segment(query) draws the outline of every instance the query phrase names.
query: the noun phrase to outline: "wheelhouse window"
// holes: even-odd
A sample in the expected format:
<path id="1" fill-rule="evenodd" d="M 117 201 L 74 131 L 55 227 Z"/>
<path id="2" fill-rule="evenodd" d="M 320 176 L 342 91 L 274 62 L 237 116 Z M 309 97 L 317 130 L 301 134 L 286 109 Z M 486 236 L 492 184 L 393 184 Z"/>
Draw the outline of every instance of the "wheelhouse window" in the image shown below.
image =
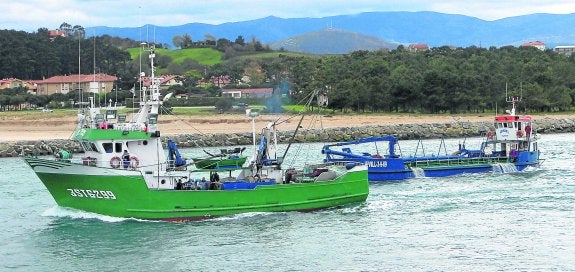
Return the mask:
<path id="1" fill-rule="evenodd" d="M 122 152 L 123 151 L 122 144 L 120 141 L 119 143 L 115 143 L 115 152 L 118 153 Z"/>
<path id="2" fill-rule="evenodd" d="M 106 118 L 107 120 L 114 119 L 116 118 L 117 110 L 106 110 Z"/>
<path id="3" fill-rule="evenodd" d="M 125 123 L 127 116 L 126 114 L 118 114 L 118 123 Z"/>
<path id="4" fill-rule="evenodd" d="M 94 143 L 86 141 L 83 141 L 80 143 L 85 151 L 98 151 L 96 145 Z"/>
<path id="5" fill-rule="evenodd" d="M 113 144 L 111 143 L 102 143 L 102 146 L 105 152 L 108 153 L 112 153 L 113 151 Z"/>

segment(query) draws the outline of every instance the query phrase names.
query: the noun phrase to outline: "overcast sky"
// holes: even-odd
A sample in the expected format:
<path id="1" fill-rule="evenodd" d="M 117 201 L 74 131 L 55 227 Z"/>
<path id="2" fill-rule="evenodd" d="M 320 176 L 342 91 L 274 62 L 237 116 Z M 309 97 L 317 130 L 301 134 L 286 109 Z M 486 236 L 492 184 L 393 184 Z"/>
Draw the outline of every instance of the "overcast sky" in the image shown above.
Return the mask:
<path id="1" fill-rule="evenodd" d="M 432 11 L 453 14 L 462 14 L 486 20 L 494 20 L 513 16 L 537 13 L 545 13 L 560 14 L 575 13 L 575 0 L 569 0 L 459 0 L 325 0 L 165 0 L 161 1 L 153 0 L 14 0 L 1 3 L 2 11 L 0 15 L 0 29 L 12 29 L 32 32 L 41 27 L 52 29 L 58 28 L 62 22 L 85 27 L 99 26 L 122 27 L 137 27 L 147 24 L 171 26 L 193 23 L 217 24 L 257 19 L 269 16 L 275 16 L 283 18 L 322 17 L 336 15 L 350 15 L 364 12 L 385 11 Z"/>

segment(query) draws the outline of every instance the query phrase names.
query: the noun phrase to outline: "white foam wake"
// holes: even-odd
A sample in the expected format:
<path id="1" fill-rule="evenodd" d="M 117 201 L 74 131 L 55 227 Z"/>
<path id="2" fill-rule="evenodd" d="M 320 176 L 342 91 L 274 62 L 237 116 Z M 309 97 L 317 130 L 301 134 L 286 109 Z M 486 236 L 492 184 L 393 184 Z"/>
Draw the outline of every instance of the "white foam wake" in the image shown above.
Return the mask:
<path id="1" fill-rule="evenodd" d="M 76 219 L 95 219 L 100 220 L 106 222 L 120 222 L 128 220 L 137 220 L 132 218 L 124 218 L 108 216 L 74 209 L 62 207 L 55 205 L 42 213 L 42 216 L 51 217 L 64 217 Z"/>

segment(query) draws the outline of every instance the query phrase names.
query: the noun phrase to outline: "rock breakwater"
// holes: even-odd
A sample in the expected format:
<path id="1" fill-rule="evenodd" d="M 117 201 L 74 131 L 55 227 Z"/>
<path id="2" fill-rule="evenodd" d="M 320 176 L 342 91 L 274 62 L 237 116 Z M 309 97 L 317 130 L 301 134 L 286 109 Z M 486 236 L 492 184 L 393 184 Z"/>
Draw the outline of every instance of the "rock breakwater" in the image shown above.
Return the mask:
<path id="1" fill-rule="evenodd" d="M 494 125 L 490 122 L 465 122 L 455 121 L 448 123 L 411 124 L 346 127 L 306 130 L 299 130 L 295 137 L 295 142 L 332 142 L 347 141 L 367 137 L 387 135 L 393 135 L 401 140 L 440 138 L 456 138 L 482 136 Z M 22 155 L 48 155 L 55 154 L 59 149 L 64 149 L 74 153 L 82 153 L 82 148 L 78 143 L 71 140 L 60 139 L 56 140 L 23 141 L 9 142 L 0 142 L 0 157 L 14 157 Z M 169 139 L 175 141 L 180 148 L 196 147 L 252 145 L 252 132 L 245 133 L 211 134 L 188 134 L 161 136 L 164 143 Z M 536 121 L 537 133 L 545 134 L 575 132 L 575 119 L 557 119 L 546 118 Z M 285 131 L 278 134 L 279 143 L 287 143 L 293 134 L 293 131 Z"/>

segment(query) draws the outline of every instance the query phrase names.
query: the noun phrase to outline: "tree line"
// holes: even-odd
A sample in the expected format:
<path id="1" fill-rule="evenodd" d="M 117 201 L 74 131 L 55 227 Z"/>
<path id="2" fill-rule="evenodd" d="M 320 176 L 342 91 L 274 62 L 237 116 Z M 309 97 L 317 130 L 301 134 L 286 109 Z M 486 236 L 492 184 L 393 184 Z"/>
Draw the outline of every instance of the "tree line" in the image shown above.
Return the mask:
<path id="1" fill-rule="evenodd" d="M 174 46 L 181 49 L 194 48 L 211 48 L 219 51 L 223 53 L 223 59 L 231 59 L 238 56 L 262 52 L 269 52 L 273 51 L 269 45 L 261 43 L 256 37 L 253 37 L 249 40 L 247 42 L 241 34 L 233 41 L 225 38 L 218 38 L 210 34 L 205 34 L 203 40 L 193 41 L 191 36 L 188 34 L 174 36 L 172 40 Z M 168 45 L 164 45 L 165 49 L 169 47 Z"/>
<path id="2" fill-rule="evenodd" d="M 215 97 L 221 96 L 221 87 L 277 87 L 287 88 L 293 104 L 317 89 L 328 96 L 330 110 L 345 112 L 407 112 L 440 113 L 483 112 L 506 107 L 505 88 L 513 96 L 523 96 L 522 109 L 531 112 L 569 111 L 575 100 L 575 56 L 568 57 L 549 50 L 542 51 L 532 47 L 515 47 L 511 46 L 483 48 L 473 46 L 466 48 L 439 47 L 423 52 L 412 52 L 401 46 L 394 50 L 358 51 L 343 55 L 310 56 L 293 56 L 280 52 L 277 57 L 227 58 L 221 63 L 209 66 L 190 65 L 182 74 L 183 86 L 174 86 L 170 91 Z M 139 69 L 138 60 L 131 60 L 125 48 L 139 46 L 138 42 L 106 35 L 85 39 L 81 27 L 64 25 L 70 36 L 50 38 L 48 30 L 43 28 L 33 33 L 9 30 L 0 30 L 0 78 L 39 79 L 59 75 L 85 73 L 100 72 L 118 76 L 119 97 L 130 97 L 129 90 L 135 86 Z M 240 35 L 234 42 L 207 35 L 206 40 L 198 43 L 219 50 L 245 50 L 252 53 L 269 50 L 255 39 L 246 43 Z M 210 80 L 214 83 L 199 88 L 197 82 Z M 227 86 L 220 85 L 217 81 L 224 78 L 232 82 Z M 159 62 L 168 67 L 171 60 L 164 60 L 159 56 Z M 61 101 L 67 99 L 61 96 L 49 100 Z"/>
<path id="3" fill-rule="evenodd" d="M 51 38 L 48 29 L 42 28 L 33 34 L 22 31 L 8 30 L 0 30 L 0 78 L 16 78 L 25 80 L 49 78 L 56 75 L 85 74 L 90 74 L 94 72 L 101 72 L 122 77 L 129 74 L 132 78 L 134 71 L 137 75 L 137 70 L 130 69 L 130 56 L 128 52 L 107 42 L 108 37 L 104 36 L 86 39 L 82 36 L 62 37 L 58 36 Z"/>
<path id="4" fill-rule="evenodd" d="M 343 55 L 315 56 L 299 56 L 295 57 L 280 53 L 276 58 L 233 59 L 211 67 L 206 75 L 213 78 L 229 75 L 234 85 L 243 76 L 249 75 L 250 83 L 232 87 L 272 87 L 278 89 L 283 85 L 288 85 L 291 103 L 301 101 L 316 89 L 329 98 L 328 108 L 335 112 L 395 112 L 418 113 L 480 113 L 508 108 L 506 96 L 523 97 L 518 109 L 526 112 L 548 112 L 569 111 L 575 103 L 575 55 L 569 57 L 549 50 L 542 51 L 532 47 L 515 47 L 511 46 L 482 48 L 472 46 L 467 48 L 437 47 L 424 52 L 412 52 L 401 46 L 395 50 L 367 51 L 357 51 Z M 192 89 L 178 86 L 179 91 L 193 94 Z"/>
<path id="5" fill-rule="evenodd" d="M 286 58 L 281 65 L 283 74 L 293 84 L 292 89 L 294 97 L 303 97 L 314 90 L 320 90 L 329 96 L 329 108 L 335 111 L 380 112 L 460 113 L 465 112 L 479 113 L 507 107 L 505 93 L 508 88 L 508 96 L 522 97 L 521 109 L 530 112 L 569 111 L 575 100 L 575 55 L 568 57 L 549 50 L 542 51 L 532 47 L 522 47 L 480 48 L 476 47 L 460 48 L 440 47 L 424 52 L 411 52 L 400 46 L 397 50 L 372 52 L 358 51 L 344 55 L 309 58 Z"/>

